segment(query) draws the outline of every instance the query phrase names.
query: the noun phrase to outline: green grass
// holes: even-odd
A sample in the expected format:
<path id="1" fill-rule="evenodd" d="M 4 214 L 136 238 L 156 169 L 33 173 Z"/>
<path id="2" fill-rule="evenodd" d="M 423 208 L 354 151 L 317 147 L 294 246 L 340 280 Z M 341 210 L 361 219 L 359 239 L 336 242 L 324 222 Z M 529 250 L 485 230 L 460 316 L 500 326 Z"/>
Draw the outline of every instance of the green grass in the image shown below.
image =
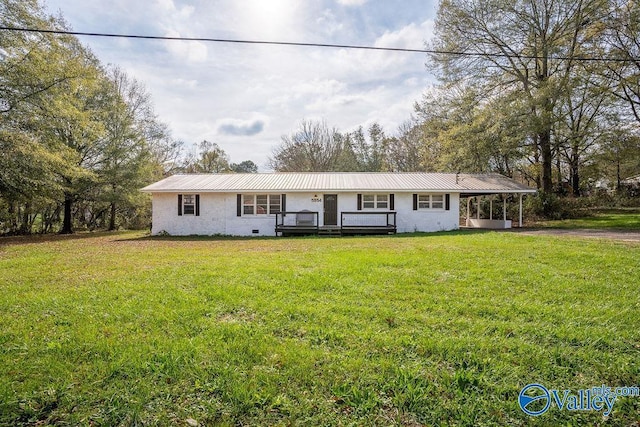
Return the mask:
<path id="1" fill-rule="evenodd" d="M 534 224 L 536 226 L 552 228 L 571 229 L 576 228 L 589 229 L 635 230 L 640 231 L 640 209 L 635 208 L 623 210 L 611 210 L 597 211 L 591 215 L 582 218 L 550 221 L 541 221 Z"/>
<path id="2" fill-rule="evenodd" d="M 264 239 L 146 239 L 136 232 L 63 238 L 0 240 L 0 424 L 185 425 L 189 417 L 204 425 L 596 425 L 630 425 L 640 417 L 640 397 L 619 398 L 606 423 L 600 413 L 562 411 L 555 408 L 535 419 L 524 414 L 517 405 L 518 392 L 528 383 L 538 382 L 552 388 L 577 390 L 603 384 L 614 386 L 637 386 L 640 376 L 640 245 L 602 240 L 529 236 L 512 233 L 457 232 L 388 237 Z"/>

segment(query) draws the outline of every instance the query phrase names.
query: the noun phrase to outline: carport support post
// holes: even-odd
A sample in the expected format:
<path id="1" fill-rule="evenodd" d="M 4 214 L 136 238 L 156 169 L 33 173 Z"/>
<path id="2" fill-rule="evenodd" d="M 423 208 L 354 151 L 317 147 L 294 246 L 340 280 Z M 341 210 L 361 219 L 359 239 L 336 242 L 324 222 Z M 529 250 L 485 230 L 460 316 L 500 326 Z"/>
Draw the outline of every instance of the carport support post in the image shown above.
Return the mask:
<path id="1" fill-rule="evenodd" d="M 493 196 L 490 196 L 490 215 L 489 219 L 492 220 L 493 220 Z"/>
<path id="2" fill-rule="evenodd" d="M 469 227 L 470 213 L 470 211 L 471 197 L 467 197 L 467 204 L 466 221 L 466 226 Z"/>
<path id="3" fill-rule="evenodd" d="M 503 221 L 507 222 L 506 221 L 507 215 L 507 210 L 506 208 L 507 202 L 506 198 L 503 194 L 502 196 L 503 206 Z"/>
<path id="4" fill-rule="evenodd" d="M 523 196 L 521 193 L 519 196 L 519 226 L 521 229 L 523 222 Z"/>

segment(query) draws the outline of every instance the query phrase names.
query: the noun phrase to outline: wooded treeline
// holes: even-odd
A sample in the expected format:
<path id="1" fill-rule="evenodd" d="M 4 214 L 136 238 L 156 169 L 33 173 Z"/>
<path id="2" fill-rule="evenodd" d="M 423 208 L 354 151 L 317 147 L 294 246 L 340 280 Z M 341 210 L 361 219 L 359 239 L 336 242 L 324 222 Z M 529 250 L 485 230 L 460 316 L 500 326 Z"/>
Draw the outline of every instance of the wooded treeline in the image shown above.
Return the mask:
<path id="1" fill-rule="evenodd" d="M 622 179 L 640 174 L 640 4 L 636 1 L 570 0 L 502 0 L 492 1 L 442 0 L 439 7 L 435 36 L 428 48 L 438 52 L 429 56 L 428 67 L 437 75 L 439 83 L 426 91 L 422 100 L 415 105 L 415 116 L 390 136 L 377 124 L 371 125 L 367 139 L 362 129 L 351 133 L 341 133 L 323 123 L 305 121 L 291 136 L 285 136 L 271 158 L 272 168 L 285 171 L 355 170 L 378 171 L 433 171 L 496 172 L 520 179 L 542 190 L 543 194 L 571 194 L 578 196 L 598 182 L 608 181 L 620 190 Z"/>
<path id="2" fill-rule="evenodd" d="M 640 174 L 640 2 L 620 0 L 493 0 L 489 1 L 441 0 L 436 23 L 436 35 L 427 47 L 437 52 L 429 56 L 428 67 L 438 76 L 438 84 L 426 90 L 422 100 L 415 104 L 415 116 L 389 134 L 377 123 L 349 132 L 341 132 L 323 122 L 305 121 L 275 149 L 269 163 L 276 171 L 401 171 L 498 172 L 539 187 L 543 194 L 582 194 L 597 182 L 607 181 L 620 190 L 623 178 Z M 118 68 L 104 65 L 74 36 L 0 30 L 0 234 L 43 232 L 72 232 L 75 226 L 88 229 L 149 226 L 150 200 L 138 189 L 168 174 L 178 172 L 257 172 L 257 166 L 249 160 L 234 165 L 218 145 L 202 140 L 196 153 L 184 154 L 184 144 L 173 139 L 167 126 L 157 118 L 145 87 Z M 68 29 L 64 19 L 47 15 L 37 0 L 0 0 L 1 26 L 58 30 Z"/>
<path id="3" fill-rule="evenodd" d="M 56 232 L 70 233 L 76 228 L 90 229 L 143 228 L 150 224 L 150 201 L 148 196 L 138 192 L 140 188 L 170 173 L 183 172 L 256 171 L 256 165 L 249 161 L 231 165 L 223 149 L 205 140 L 199 145 L 197 154 L 184 154 L 184 143 L 173 140 L 167 125 L 157 118 L 149 95 L 143 85 L 116 67 L 105 67 L 76 37 L 60 35 L 4 30 L 0 35 L 0 234 L 20 234 Z M 67 26 L 62 18 L 49 16 L 36 0 L 0 0 L 1 26 L 50 30 L 66 30 Z"/>

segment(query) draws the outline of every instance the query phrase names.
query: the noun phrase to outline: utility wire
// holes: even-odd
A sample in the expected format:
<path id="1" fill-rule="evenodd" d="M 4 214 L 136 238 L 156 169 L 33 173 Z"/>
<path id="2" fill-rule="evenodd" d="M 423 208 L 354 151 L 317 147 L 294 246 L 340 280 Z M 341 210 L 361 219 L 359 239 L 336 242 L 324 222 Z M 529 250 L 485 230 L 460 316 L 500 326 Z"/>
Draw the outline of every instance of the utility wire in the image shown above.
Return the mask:
<path id="1" fill-rule="evenodd" d="M 453 56 L 498 57 L 535 60 L 544 58 L 539 56 L 501 53 L 486 53 L 459 51 L 452 51 L 425 49 L 386 47 L 359 45 L 314 43 L 237 39 L 215 38 L 158 36 L 89 32 L 83 32 L 63 30 L 53 30 L 0 26 L 0 30 L 19 32 L 97 37 L 176 41 L 190 41 L 241 44 L 288 46 L 330 48 L 381 51 L 449 55 Z M 580 61 L 585 62 L 635 62 L 640 58 L 623 58 L 603 57 L 599 58 L 578 56 L 574 57 L 552 56 L 547 59 Z"/>

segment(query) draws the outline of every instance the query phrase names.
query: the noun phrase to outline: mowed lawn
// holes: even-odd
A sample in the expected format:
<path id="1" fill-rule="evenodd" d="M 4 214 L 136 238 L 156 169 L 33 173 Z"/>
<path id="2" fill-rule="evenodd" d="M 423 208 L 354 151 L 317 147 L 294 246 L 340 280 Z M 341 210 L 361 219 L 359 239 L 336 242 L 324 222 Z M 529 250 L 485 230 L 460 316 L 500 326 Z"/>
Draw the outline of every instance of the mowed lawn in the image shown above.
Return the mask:
<path id="1" fill-rule="evenodd" d="M 0 240 L 0 425 L 38 424 L 147 425 L 434 425 L 630 425 L 640 418 L 640 397 L 618 398 L 608 420 L 596 411 L 571 412 L 553 407 L 544 415 L 532 418 L 521 411 L 516 400 L 523 386 L 536 382 L 550 388 L 575 390 L 597 386 L 634 386 L 640 381 L 640 245 L 606 240 L 463 231 L 459 232 L 385 237 L 246 239 L 146 238 L 139 233 Z"/>
<path id="2" fill-rule="evenodd" d="M 569 229 L 596 229 L 640 231 L 640 208 L 627 208 L 625 209 L 618 209 L 595 211 L 591 215 L 579 218 L 562 220 L 548 221 L 542 221 L 532 224 L 537 227 Z"/>

